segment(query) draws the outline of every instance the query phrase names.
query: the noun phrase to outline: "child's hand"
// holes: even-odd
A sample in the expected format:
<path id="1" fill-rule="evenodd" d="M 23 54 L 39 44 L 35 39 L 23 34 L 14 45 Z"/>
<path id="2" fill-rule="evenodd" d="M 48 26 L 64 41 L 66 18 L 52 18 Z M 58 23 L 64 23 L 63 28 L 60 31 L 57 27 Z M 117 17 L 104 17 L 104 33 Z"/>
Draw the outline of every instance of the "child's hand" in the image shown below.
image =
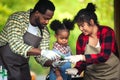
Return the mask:
<path id="1" fill-rule="evenodd" d="M 63 80 L 62 76 L 57 76 L 56 80 Z"/>

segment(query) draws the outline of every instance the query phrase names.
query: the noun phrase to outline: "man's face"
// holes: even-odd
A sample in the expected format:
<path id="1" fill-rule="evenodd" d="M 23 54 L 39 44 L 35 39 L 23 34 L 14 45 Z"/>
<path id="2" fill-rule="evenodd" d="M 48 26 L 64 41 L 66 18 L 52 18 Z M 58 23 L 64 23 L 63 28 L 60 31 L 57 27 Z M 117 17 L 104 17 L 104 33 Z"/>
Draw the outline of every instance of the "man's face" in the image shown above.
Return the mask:
<path id="1" fill-rule="evenodd" d="M 45 14 L 38 13 L 40 14 L 38 15 L 37 16 L 36 21 L 36 25 L 39 26 L 40 25 L 44 27 L 45 26 L 49 23 L 49 20 L 53 17 L 54 13 L 53 11 L 47 10 Z"/>

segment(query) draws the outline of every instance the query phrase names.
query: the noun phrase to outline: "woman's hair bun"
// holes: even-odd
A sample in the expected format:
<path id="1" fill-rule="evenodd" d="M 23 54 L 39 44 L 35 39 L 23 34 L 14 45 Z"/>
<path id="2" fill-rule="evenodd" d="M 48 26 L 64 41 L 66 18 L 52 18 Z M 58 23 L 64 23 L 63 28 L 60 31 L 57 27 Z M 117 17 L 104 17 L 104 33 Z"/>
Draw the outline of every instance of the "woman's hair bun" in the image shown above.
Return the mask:
<path id="1" fill-rule="evenodd" d="M 87 11 L 95 12 L 96 8 L 96 6 L 92 3 L 88 3 L 87 7 L 86 8 Z"/>

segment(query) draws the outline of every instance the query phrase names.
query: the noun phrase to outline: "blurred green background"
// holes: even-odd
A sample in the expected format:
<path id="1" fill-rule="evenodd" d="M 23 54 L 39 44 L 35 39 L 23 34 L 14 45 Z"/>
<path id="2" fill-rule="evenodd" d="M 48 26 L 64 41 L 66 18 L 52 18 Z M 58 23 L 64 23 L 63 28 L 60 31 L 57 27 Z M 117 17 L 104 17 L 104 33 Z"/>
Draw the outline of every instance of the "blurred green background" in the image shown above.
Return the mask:
<path id="1" fill-rule="evenodd" d="M 114 4 L 113 5 L 113 0 L 51 0 L 55 5 L 56 8 L 54 16 L 50 22 L 55 19 L 63 20 L 62 19 L 64 18 L 73 19 L 75 15 L 81 8 L 85 8 L 87 5 L 87 3 L 91 2 L 95 4 L 96 4 L 97 7 L 96 12 L 96 13 L 98 17 L 99 24 L 106 25 L 107 25 L 114 29 L 114 16 L 113 12 L 114 12 L 113 8 Z M 18 11 L 27 10 L 34 7 L 35 3 L 39 0 L 26 0 L 28 1 L 24 0 L 0 0 L 0 29 L 1 31 L 4 26 L 6 22 L 6 21 L 10 14 L 12 14 L 14 12 Z M 49 70 L 49 68 L 42 67 L 40 64 L 36 63 L 36 62 L 32 56 L 30 59 L 30 66 L 31 70 L 35 72 L 37 75 L 41 75 L 46 74 Z M 72 32 L 71 30 L 71 34 L 69 38 L 69 44 L 72 50 L 73 54 L 75 54 L 76 41 L 79 34 L 81 33 L 77 26 L 75 26 L 75 28 Z M 50 30 L 51 35 L 50 44 L 50 49 L 52 49 L 53 43 L 55 41 L 54 32 L 49 29 Z M 49 24 L 48 23 L 48 28 L 49 28 Z"/>

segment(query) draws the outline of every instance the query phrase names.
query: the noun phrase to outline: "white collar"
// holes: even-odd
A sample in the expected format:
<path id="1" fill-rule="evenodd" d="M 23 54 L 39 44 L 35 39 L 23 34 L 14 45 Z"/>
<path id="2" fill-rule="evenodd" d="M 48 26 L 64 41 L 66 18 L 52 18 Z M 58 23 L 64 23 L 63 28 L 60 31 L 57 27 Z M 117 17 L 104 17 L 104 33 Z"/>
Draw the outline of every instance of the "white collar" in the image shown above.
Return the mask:
<path id="1" fill-rule="evenodd" d="M 38 27 L 36 26 L 34 26 L 29 23 L 29 26 L 27 31 L 32 34 L 35 35 L 37 35 L 38 31 Z"/>

